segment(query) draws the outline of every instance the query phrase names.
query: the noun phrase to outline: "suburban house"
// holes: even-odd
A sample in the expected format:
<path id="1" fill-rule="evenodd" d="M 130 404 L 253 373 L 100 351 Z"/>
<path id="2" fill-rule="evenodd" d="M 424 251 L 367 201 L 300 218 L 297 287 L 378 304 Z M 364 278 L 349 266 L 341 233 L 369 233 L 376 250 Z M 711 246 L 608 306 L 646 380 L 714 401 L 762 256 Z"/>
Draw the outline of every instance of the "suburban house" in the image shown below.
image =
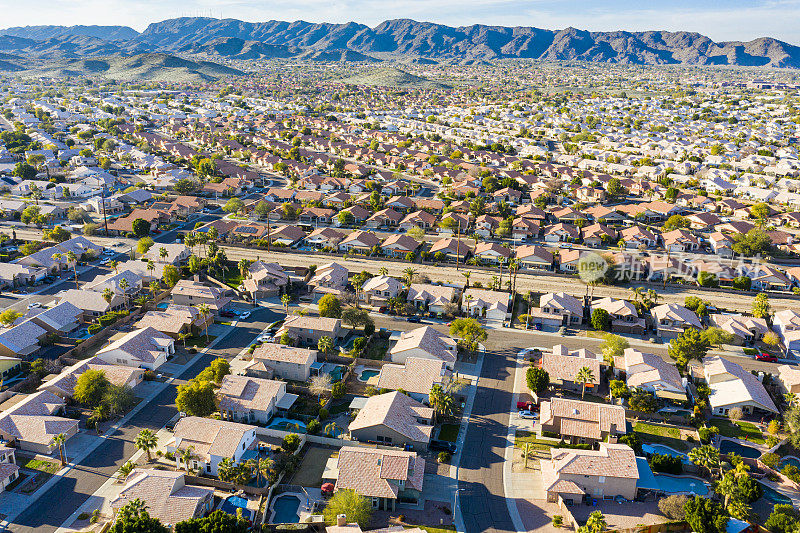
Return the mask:
<path id="1" fill-rule="evenodd" d="M 447 368 L 447 364 L 443 361 L 436 359 L 408 357 L 404 365 L 396 364 L 386 364 L 381 367 L 376 386 L 378 389 L 399 390 L 405 391 L 408 395 L 420 402 L 427 403 L 431 387 L 435 385 L 446 386 L 452 377 L 452 371 Z"/>
<path id="2" fill-rule="evenodd" d="M 400 234 L 394 234 L 386 238 L 381 245 L 382 252 L 388 256 L 393 257 L 405 257 L 409 253 L 414 253 L 419 247 L 421 243 L 408 235 Z"/>
<path id="3" fill-rule="evenodd" d="M 96 357 L 111 364 L 116 364 L 151 370 L 155 370 L 165 363 L 175 352 L 174 339 L 151 327 L 134 330 L 123 335 L 98 351 Z"/>
<path id="4" fill-rule="evenodd" d="M 684 384 L 677 368 L 659 356 L 648 353 L 644 353 L 632 348 L 627 348 L 623 355 L 627 386 L 638 388 L 653 393 L 657 398 L 678 401 L 686 401 L 686 394 Z"/>
<path id="5" fill-rule="evenodd" d="M 397 296 L 403 286 L 401 282 L 394 278 L 386 275 L 379 275 L 371 278 L 364 282 L 361 288 L 361 298 L 368 304 L 377 307 L 384 305 L 386 301 Z"/>
<path id="6" fill-rule="evenodd" d="M 434 242 L 429 251 L 434 257 L 439 253 L 443 254 L 443 257 L 450 261 L 458 261 L 463 262 L 471 251 L 469 244 L 463 243 L 458 239 L 452 238 L 444 238 Z"/>
<path id="7" fill-rule="evenodd" d="M 417 307 L 431 313 L 441 314 L 445 313 L 447 304 L 451 303 L 455 300 L 457 292 L 457 288 L 446 285 L 438 285 L 418 283 L 412 283 L 409 288 L 406 301 L 414 303 Z"/>
<path id="8" fill-rule="evenodd" d="M 800 312 L 792 309 L 785 309 L 775 313 L 773 320 L 773 330 L 777 333 L 781 340 L 783 345 L 786 350 L 795 350 L 800 349 Z"/>
<path id="9" fill-rule="evenodd" d="M 703 363 L 704 373 L 706 381 L 711 390 L 709 401 L 712 411 L 716 415 L 727 415 L 731 409 L 737 407 L 747 414 L 753 414 L 756 410 L 776 414 L 780 414 L 772 399 L 759 378 L 751 373 L 745 370 L 739 365 L 719 356 L 705 357 Z"/>
<path id="10" fill-rule="evenodd" d="M 199 470 L 207 475 L 217 476 L 217 466 L 222 459 L 227 458 L 238 464 L 247 450 L 254 446 L 256 442 L 256 427 L 233 422 L 190 416 L 179 419 L 174 429 L 173 437 L 167 444 L 167 450 L 176 456 L 176 468 L 180 469 L 183 465 L 179 453 L 174 452 L 186 450 L 191 446 L 194 457 L 191 461 L 190 467 Z"/>
<path id="11" fill-rule="evenodd" d="M 672 339 L 677 338 L 685 329 L 692 328 L 703 329 L 701 321 L 694 312 L 677 304 L 671 303 L 660 305 L 652 309 L 651 312 L 657 333 L 657 335 L 663 339 Z"/>
<path id="12" fill-rule="evenodd" d="M 541 296 L 538 309 L 531 309 L 529 313 L 531 321 L 537 329 L 544 329 L 546 326 L 550 328 L 563 326 L 576 325 L 580 325 L 584 319 L 583 305 L 580 300 L 563 292 L 557 293 L 548 293 Z"/>
<path id="13" fill-rule="evenodd" d="M 643 335 L 646 331 L 646 325 L 645 320 L 639 317 L 636 307 L 630 301 L 608 297 L 591 302 L 592 312 L 596 309 L 602 309 L 609 313 L 611 320 L 611 332 L 624 333 Z"/>
<path id="14" fill-rule="evenodd" d="M 56 296 L 58 303 L 68 302 L 82 311 L 86 317 L 95 317 L 100 316 L 109 312 L 119 310 L 123 308 L 125 304 L 125 299 L 120 293 L 113 293 L 111 301 L 106 301 L 102 293 L 97 291 L 85 289 L 67 289 Z"/>
<path id="15" fill-rule="evenodd" d="M 320 339 L 324 336 L 329 337 L 335 342 L 343 336 L 341 326 L 341 320 L 337 318 L 317 317 L 294 315 L 287 316 L 285 321 L 276 334 L 276 337 L 280 338 L 285 333 L 300 346 L 317 346 Z"/>
<path id="16" fill-rule="evenodd" d="M 571 351 L 561 344 L 553 346 L 552 352 L 544 351 L 540 360 L 541 368 L 548 373 L 551 385 L 576 392 L 581 392 L 584 388 L 589 390 L 599 387 L 601 376 L 601 360 L 593 353 L 585 349 L 580 349 Z M 576 379 L 579 372 L 584 366 L 591 371 L 591 379 L 583 383 L 579 383 Z"/>
<path id="17" fill-rule="evenodd" d="M 360 441 L 395 446 L 409 446 L 418 451 L 426 451 L 432 435 L 434 411 L 416 400 L 399 392 L 391 392 L 369 397 L 354 419 L 349 425 L 349 431 L 352 439 Z"/>
<path id="18" fill-rule="evenodd" d="M 376 247 L 380 247 L 381 241 L 374 233 L 361 230 L 355 230 L 347 236 L 339 243 L 338 248 L 340 252 L 355 252 L 363 254 L 368 254 Z"/>
<path id="19" fill-rule="evenodd" d="M 373 509 L 380 510 L 395 511 L 398 499 L 410 503 L 420 501 L 423 488 L 425 471 L 425 460 L 413 452 L 359 447 L 353 446 L 345 446 L 340 449 L 337 457 L 330 458 L 323 474 L 323 480 L 335 481 L 335 490 L 352 490 L 370 500 Z"/>
<path id="20" fill-rule="evenodd" d="M 778 369 L 780 382 L 784 393 L 792 393 L 800 395 L 800 368 L 792 365 L 781 365 L 776 368 Z"/>
<path id="21" fill-rule="evenodd" d="M 322 296 L 326 294 L 340 295 L 347 285 L 349 272 L 346 268 L 336 263 L 328 263 L 317 268 L 313 276 L 307 283 L 308 290 L 313 294 L 313 301 L 317 301 Z"/>
<path id="22" fill-rule="evenodd" d="M 464 291 L 461 305 L 462 311 L 470 316 L 481 316 L 491 320 L 500 321 L 504 321 L 509 318 L 510 308 L 509 310 L 510 297 L 509 293 L 484 289 L 470 288 Z"/>
<path id="23" fill-rule="evenodd" d="M 18 320 L 30 319 L 33 322 L 44 329 L 49 333 L 66 334 L 71 332 L 78 328 L 83 322 L 83 311 L 74 305 L 66 301 L 58 304 L 50 308 L 35 308 L 29 309 L 25 315 Z"/>
<path id="24" fill-rule="evenodd" d="M 263 343 L 254 350 L 252 360 L 244 369 L 246 375 L 265 378 L 277 378 L 294 381 L 305 382 L 310 378 L 312 365 L 317 361 L 317 354 L 315 350 L 293 347 L 275 343 Z"/>
<path id="25" fill-rule="evenodd" d="M 542 430 L 560 434 L 564 439 L 574 443 L 592 443 L 605 440 L 610 436 L 615 437 L 626 433 L 625 409 L 621 406 L 604 404 L 554 397 L 547 401 L 542 401 L 540 405 L 540 419 Z"/>
<path id="26" fill-rule="evenodd" d="M 17 357 L 29 355 L 37 351 L 40 347 L 40 343 L 48 332 L 29 318 L 13 326 L 0 331 L 0 356 L 9 357 Z"/>
<path id="27" fill-rule="evenodd" d="M 458 352 L 457 343 L 453 338 L 440 332 L 429 326 L 423 326 L 413 330 L 402 332 L 394 346 L 390 349 L 391 361 L 396 363 L 404 364 L 408 358 L 426 358 L 445 362 L 451 371 L 456 361 Z"/>
<path id="28" fill-rule="evenodd" d="M 285 289 L 289 282 L 288 274 L 284 270 L 278 263 L 266 263 L 262 261 L 256 261 L 249 266 L 246 278 L 242 282 L 241 286 L 243 290 L 249 294 L 251 298 L 257 299 L 271 297 L 281 294 Z"/>
<path id="29" fill-rule="evenodd" d="M 135 499 L 142 501 L 147 507 L 148 514 L 168 527 L 173 526 L 179 522 L 202 517 L 212 511 L 214 502 L 214 488 L 187 485 L 185 481 L 185 473 L 154 469 L 147 469 L 137 468 L 125 479 L 123 487 L 117 496 L 111 500 L 110 505 L 115 512 Z"/>
<path id="30" fill-rule="evenodd" d="M 155 245 L 151 246 L 147 253 L 142 258 L 158 262 L 174 265 L 182 264 L 188 260 L 192 253 L 189 247 L 183 244 L 177 243 L 158 243 Z"/>
<path id="31" fill-rule="evenodd" d="M 63 413 L 66 404 L 65 400 L 48 391 L 40 391 L 29 395 L 0 414 L 0 437 L 3 441 L 15 443 L 19 449 L 41 454 L 48 455 L 55 451 L 54 437 L 63 433 L 68 439 L 77 434 L 79 420 L 58 416 Z"/>
<path id="32" fill-rule="evenodd" d="M 545 248 L 537 245 L 524 245 L 516 248 L 515 252 L 515 256 L 521 268 L 530 269 L 540 269 L 551 270 L 553 266 L 553 254 Z"/>
<path id="33" fill-rule="evenodd" d="M 740 345 L 752 343 L 761 339 L 769 330 L 766 320 L 762 318 L 740 315 L 732 315 L 712 314 L 708 317 L 710 326 L 718 327 L 734 336 L 734 344 Z"/>
<path id="34" fill-rule="evenodd" d="M 140 329 L 151 327 L 177 340 L 181 334 L 196 334 L 204 331 L 207 325 L 213 324 L 213 315 L 210 313 L 204 316 L 197 307 L 178 305 L 170 303 L 167 308 L 146 312 L 135 325 Z"/>
<path id="35" fill-rule="evenodd" d="M 79 377 L 88 370 L 101 371 L 109 382 L 114 385 L 134 387 L 143 381 L 144 370 L 140 368 L 134 368 L 130 366 L 111 364 L 97 357 L 93 357 L 87 360 L 79 361 L 73 365 L 65 368 L 58 374 L 41 384 L 37 389 L 41 391 L 45 390 L 65 399 L 72 398 Z"/>
<path id="36" fill-rule="evenodd" d="M 636 496 L 639 474 L 635 454 L 632 448 L 626 445 L 601 442 L 597 450 L 589 450 L 554 448 L 550 449 L 551 459 L 540 461 L 543 488 L 546 493 L 548 502 L 557 502 L 559 497 L 568 505 L 577 505 L 588 499 L 600 500 L 619 496 L 633 502 Z"/>
<path id="37" fill-rule="evenodd" d="M 172 298 L 174 303 L 180 305 L 193 306 L 206 305 L 214 312 L 219 312 L 231 302 L 232 298 L 226 294 L 229 291 L 213 286 L 206 286 L 198 281 L 192 280 L 181 280 L 172 288 Z"/>
<path id="38" fill-rule="evenodd" d="M 229 374 L 224 377 L 218 390 L 219 402 L 219 409 L 222 419 L 235 422 L 267 424 L 278 409 L 288 410 L 297 398 L 297 395 L 286 393 L 286 382 L 267 379 Z"/>
<path id="39" fill-rule="evenodd" d="M 19 467 L 16 463 L 15 452 L 13 448 L 2 446 L 0 446 L 0 493 L 5 491 L 7 487 L 19 477 Z"/>

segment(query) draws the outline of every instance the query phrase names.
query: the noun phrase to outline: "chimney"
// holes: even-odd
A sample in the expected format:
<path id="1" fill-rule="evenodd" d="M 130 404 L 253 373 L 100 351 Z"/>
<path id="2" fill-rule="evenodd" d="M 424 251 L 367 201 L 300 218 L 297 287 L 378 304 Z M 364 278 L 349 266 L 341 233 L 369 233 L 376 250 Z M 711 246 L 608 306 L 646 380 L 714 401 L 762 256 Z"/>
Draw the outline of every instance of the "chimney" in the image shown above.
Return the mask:
<path id="1" fill-rule="evenodd" d="M 346 526 L 347 523 L 346 514 L 338 514 L 336 517 L 336 524 L 339 528 L 340 527 Z"/>

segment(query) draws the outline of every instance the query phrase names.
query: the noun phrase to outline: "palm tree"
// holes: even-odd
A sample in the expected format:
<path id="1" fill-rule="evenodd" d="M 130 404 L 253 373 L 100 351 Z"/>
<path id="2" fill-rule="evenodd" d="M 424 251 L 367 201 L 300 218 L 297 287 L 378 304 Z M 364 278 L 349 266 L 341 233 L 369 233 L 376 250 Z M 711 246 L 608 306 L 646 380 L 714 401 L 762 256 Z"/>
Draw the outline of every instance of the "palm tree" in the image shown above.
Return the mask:
<path id="1" fill-rule="evenodd" d="M 195 446 L 191 445 L 187 448 L 178 451 L 180 459 L 184 464 L 185 470 L 188 475 L 189 472 L 190 461 L 196 457 L 194 453 L 194 447 Z"/>
<path id="2" fill-rule="evenodd" d="M 333 348 L 333 342 L 331 338 L 332 337 L 324 336 L 320 338 L 317 346 L 318 350 L 324 354 L 327 354 L 331 352 Z"/>
<path id="3" fill-rule="evenodd" d="M 417 273 L 415 269 L 412 267 L 407 267 L 407 268 L 403 270 L 403 276 L 405 283 L 409 289 L 412 282 L 414 277 Z"/>
<path id="4" fill-rule="evenodd" d="M 217 467 L 218 477 L 221 481 L 228 481 L 231 479 L 235 466 L 232 461 L 229 457 L 225 457 L 219 462 Z"/>
<path id="5" fill-rule="evenodd" d="M 100 422 L 108 418 L 109 414 L 109 407 L 104 403 L 99 403 L 95 408 L 92 414 L 89 418 L 93 421 L 97 434 L 100 435 Z"/>
<path id="6" fill-rule="evenodd" d="M 148 260 L 147 265 L 147 269 L 150 274 L 150 277 L 153 277 L 153 273 L 155 269 L 155 264 L 152 260 Z"/>
<path id="7" fill-rule="evenodd" d="M 464 298 L 465 302 L 467 305 L 467 314 L 471 316 L 472 301 L 474 298 L 471 294 L 467 294 Z"/>
<path id="8" fill-rule="evenodd" d="M 791 407 L 798 403 L 798 394 L 789 392 L 784 394 L 784 398 L 788 405 Z"/>
<path id="9" fill-rule="evenodd" d="M 380 275 L 384 276 L 388 274 L 388 268 L 384 266 L 379 268 L 379 275 Z"/>
<path id="10" fill-rule="evenodd" d="M 118 275 L 118 268 L 119 262 L 115 260 L 113 260 L 108 263 L 108 266 L 114 270 L 116 275 L 117 273 Z"/>
<path id="11" fill-rule="evenodd" d="M 709 474 L 713 476 L 714 472 L 714 469 L 722 467 L 721 466 L 719 450 L 710 445 L 702 445 L 702 446 L 694 448 L 688 452 L 689 459 L 692 463 L 708 470 Z"/>
<path id="12" fill-rule="evenodd" d="M 241 276 L 244 277 L 246 276 L 250 265 L 250 261 L 244 258 L 239 261 L 238 265 L 239 271 Z"/>
<path id="13" fill-rule="evenodd" d="M 127 278 L 122 278 L 120 281 L 119 285 L 123 292 L 123 296 L 125 301 L 126 308 L 127 308 L 129 304 L 128 299 L 128 294 L 127 290 L 130 286 L 129 282 L 128 282 Z"/>
<path id="14" fill-rule="evenodd" d="M 166 248 L 165 247 L 161 247 L 159 250 L 159 255 L 162 261 L 162 262 L 166 262 L 165 260 L 168 255 L 168 252 Z"/>
<path id="15" fill-rule="evenodd" d="M 469 287 L 469 280 L 471 276 L 471 272 L 469 271 L 464 271 L 466 272 L 462 272 L 462 274 L 466 279 L 466 285 L 465 289 L 468 289 Z"/>
<path id="16" fill-rule="evenodd" d="M 205 327 L 205 331 L 206 341 L 208 342 L 209 338 L 208 337 L 208 322 L 207 317 L 211 314 L 211 310 L 207 304 L 201 304 L 197 306 L 197 308 L 199 313 L 204 322 Z"/>
<path id="17" fill-rule="evenodd" d="M 51 257 L 52 259 L 60 264 L 61 261 L 63 257 L 63 254 L 59 253 L 53 253 Z"/>
<path id="18" fill-rule="evenodd" d="M 124 481 L 135 469 L 137 465 L 132 461 L 127 461 L 118 469 L 117 473 L 117 477 L 118 481 Z"/>
<path id="19" fill-rule="evenodd" d="M 325 427 L 323 431 L 326 436 L 331 437 L 335 437 L 337 433 L 338 427 L 335 422 L 329 422 Z"/>
<path id="20" fill-rule="evenodd" d="M 114 297 L 114 292 L 108 287 L 107 287 L 103 289 L 102 294 L 103 299 L 110 305 Z"/>
<path id="21" fill-rule="evenodd" d="M 492 277 L 491 275 L 491 288 L 494 290 L 498 284 L 498 277 L 493 275 Z"/>
<path id="22" fill-rule="evenodd" d="M 156 295 L 160 288 L 159 282 L 155 281 L 151 281 L 149 285 L 149 289 L 153 297 Z"/>
<path id="23" fill-rule="evenodd" d="M 595 377 L 590 367 L 586 366 L 580 368 L 576 375 L 575 382 L 582 385 L 582 393 L 581 397 L 583 400 L 585 392 L 586 384 L 594 381 Z"/>
<path id="24" fill-rule="evenodd" d="M 51 444 L 57 446 L 59 451 L 59 455 L 62 467 L 66 465 L 66 452 L 65 447 L 66 437 L 64 433 L 60 433 L 52 438 Z"/>
<path id="25" fill-rule="evenodd" d="M 76 289 L 78 288 L 78 284 L 77 265 L 78 259 L 76 255 L 73 251 L 69 251 L 68 250 L 67 255 L 68 262 L 72 263 L 74 271 L 76 287 Z"/>
<path id="26" fill-rule="evenodd" d="M 285 311 L 288 316 L 289 313 L 289 304 L 291 301 L 291 297 L 287 294 L 283 294 L 281 297 L 281 302 L 284 307 Z"/>
<path id="27" fill-rule="evenodd" d="M 268 478 L 274 467 L 274 461 L 270 459 L 258 459 L 255 465 L 254 469 L 256 474 L 257 480 L 257 485 L 260 486 L 260 479 L 263 477 Z"/>
<path id="28" fill-rule="evenodd" d="M 146 453 L 148 458 L 148 462 L 152 462 L 152 450 L 158 446 L 158 436 L 149 429 L 144 429 L 140 431 L 135 440 L 135 447 L 140 450 L 144 450 Z"/>
<path id="29" fill-rule="evenodd" d="M 601 511 L 595 511 L 590 514 L 588 518 L 585 526 L 590 533 L 601 533 L 607 529 L 607 523 L 605 518 Z"/>
<path id="30" fill-rule="evenodd" d="M 731 498 L 737 495 L 739 491 L 739 485 L 734 475 L 724 475 L 716 484 L 714 488 L 716 493 L 724 496 L 724 507 L 728 508 Z"/>
<path id="31" fill-rule="evenodd" d="M 452 394 L 446 390 L 439 384 L 435 384 L 430 388 L 429 399 L 429 405 L 433 408 L 435 413 L 446 416 L 452 414 L 454 410 L 455 402 Z"/>

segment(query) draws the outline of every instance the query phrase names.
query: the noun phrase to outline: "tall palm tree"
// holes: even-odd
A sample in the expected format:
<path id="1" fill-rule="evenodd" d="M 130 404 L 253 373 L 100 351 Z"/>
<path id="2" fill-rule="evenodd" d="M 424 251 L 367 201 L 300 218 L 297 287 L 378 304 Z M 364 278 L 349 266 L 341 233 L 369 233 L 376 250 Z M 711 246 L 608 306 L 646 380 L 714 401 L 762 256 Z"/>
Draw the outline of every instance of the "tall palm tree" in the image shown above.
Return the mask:
<path id="1" fill-rule="evenodd" d="M 452 394 L 446 390 L 439 384 L 434 384 L 431 388 L 429 395 L 429 404 L 434 410 L 435 414 L 447 416 L 452 414 L 454 412 L 455 402 Z"/>
<path id="2" fill-rule="evenodd" d="M 118 481 L 124 481 L 135 469 L 137 465 L 132 461 L 127 461 L 118 469 L 117 473 L 117 477 Z"/>
<path id="3" fill-rule="evenodd" d="M 150 292 L 153 297 L 156 295 L 160 288 L 160 286 L 159 282 L 154 280 L 150 282 L 149 287 Z"/>
<path id="4" fill-rule="evenodd" d="M 97 434 L 100 435 L 100 422 L 108 418 L 110 413 L 109 412 L 109 407 L 104 403 L 99 403 L 95 408 L 89 418 L 93 421 Z"/>
<path id="5" fill-rule="evenodd" d="M 379 270 L 379 274 L 384 276 L 388 274 L 388 268 L 384 266 L 381 266 Z"/>
<path id="6" fill-rule="evenodd" d="M 575 377 L 575 382 L 582 385 L 582 393 L 581 397 L 583 400 L 586 386 L 587 383 L 594 381 L 595 377 L 590 367 L 585 366 L 580 368 Z"/>
<path id="7" fill-rule="evenodd" d="M 129 303 L 128 299 L 129 297 L 127 290 L 130 286 L 129 282 L 128 282 L 127 278 L 122 278 L 120 281 L 119 285 L 122 290 L 126 308 L 128 307 Z"/>
<path id="8" fill-rule="evenodd" d="M 281 302 L 284 307 L 285 311 L 288 316 L 289 313 L 289 304 L 291 301 L 291 297 L 287 294 L 283 294 L 281 297 Z"/>
<path id="9" fill-rule="evenodd" d="M 160 247 L 159 251 L 159 255 L 162 261 L 162 262 L 166 262 L 165 260 L 168 255 L 168 252 L 166 248 L 164 247 Z"/>
<path id="10" fill-rule="evenodd" d="M 119 262 L 115 260 L 113 260 L 108 263 L 109 268 L 112 268 L 115 272 L 115 274 L 118 274 L 118 268 Z"/>
<path id="11" fill-rule="evenodd" d="M 66 452 L 65 448 L 66 438 L 65 434 L 60 433 L 53 437 L 51 444 L 58 446 L 60 460 L 62 467 L 66 465 Z"/>
<path id="12" fill-rule="evenodd" d="M 335 437 L 339 428 L 335 422 L 329 422 L 325 427 L 323 431 L 324 434 L 329 437 Z"/>
<path id="13" fill-rule="evenodd" d="M 59 253 L 53 253 L 51 257 L 52 259 L 60 264 L 61 261 L 63 257 L 63 254 Z"/>
<path id="14" fill-rule="evenodd" d="M 78 283 L 77 266 L 78 258 L 76 254 L 72 251 L 67 251 L 67 258 L 68 262 L 72 264 L 75 278 L 76 288 L 78 288 Z"/>
<path id="15" fill-rule="evenodd" d="M 235 466 L 232 461 L 229 457 L 225 457 L 219 462 L 217 467 L 218 477 L 221 481 L 230 481 L 232 477 Z"/>
<path id="16" fill-rule="evenodd" d="M 403 276 L 405 282 L 409 289 L 414 277 L 417 273 L 415 269 L 412 267 L 407 267 L 407 268 L 403 270 Z"/>
<path id="17" fill-rule="evenodd" d="M 331 338 L 332 337 L 324 336 L 320 338 L 317 346 L 318 350 L 324 354 L 327 354 L 331 352 L 333 348 L 333 342 Z"/>
<path id="18" fill-rule="evenodd" d="M 197 306 L 197 308 L 199 313 L 204 322 L 205 328 L 204 326 L 205 331 L 206 341 L 208 342 L 209 338 L 208 337 L 208 321 L 207 319 L 211 313 L 210 307 L 206 304 L 201 304 Z"/>
<path id="19" fill-rule="evenodd" d="M 153 273 L 155 269 L 155 264 L 152 260 L 148 260 L 147 265 L 147 267 L 146 267 L 149 273 L 151 278 L 153 277 Z"/>
<path id="20" fill-rule="evenodd" d="M 257 483 L 260 487 L 260 481 L 262 477 L 268 478 L 270 474 L 274 468 L 275 464 L 273 460 L 264 458 L 266 459 L 258 459 L 255 466 L 255 471 L 257 479 Z"/>
<path id="21" fill-rule="evenodd" d="M 790 407 L 792 407 L 798 403 L 798 394 L 789 392 L 784 394 L 784 398 L 787 403 Z"/>
<path id="22" fill-rule="evenodd" d="M 188 475 L 189 473 L 189 467 L 191 460 L 195 458 L 194 450 L 194 446 L 191 445 L 185 449 L 179 451 L 179 455 L 180 459 L 184 464 L 185 470 Z"/>
<path id="23" fill-rule="evenodd" d="M 607 529 L 607 523 L 605 518 L 601 511 L 595 511 L 590 514 L 588 518 L 585 526 L 590 533 L 601 533 Z"/>
<path id="24" fill-rule="evenodd" d="M 250 261 L 244 258 L 239 261 L 238 266 L 239 271 L 241 276 L 244 277 L 246 276 L 250 265 Z"/>
<path id="25" fill-rule="evenodd" d="M 110 305 L 114 297 L 114 292 L 108 287 L 107 287 L 103 289 L 102 294 L 103 299 Z"/>
<path id="26" fill-rule="evenodd" d="M 471 310 L 472 306 L 472 302 L 474 298 L 471 294 L 467 294 L 464 298 L 465 302 L 467 305 L 467 314 L 471 316 L 472 314 Z"/>
<path id="27" fill-rule="evenodd" d="M 464 271 L 466 272 L 462 272 L 462 274 L 466 279 L 466 285 L 465 289 L 468 289 L 469 287 L 469 281 L 471 276 L 471 272 L 469 271 Z"/>
<path id="28" fill-rule="evenodd" d="M 739 491 L 739 485 L 734 475 L 725 475 L 717 482 L 714 488 L 716 493 L 724 496 L 724 507 L 727 508 L 732 498 L 738 495 Z"/>
<path id="29" fill-rule="evenodd" d="M 136 449 L 143 450 L 146 452 L 148 458 L 148 462 L 152 462 L 152 452 L 158 445 L 158 436 L 149 429 L 144 429 L 139 432 L 134 442 Z"/>

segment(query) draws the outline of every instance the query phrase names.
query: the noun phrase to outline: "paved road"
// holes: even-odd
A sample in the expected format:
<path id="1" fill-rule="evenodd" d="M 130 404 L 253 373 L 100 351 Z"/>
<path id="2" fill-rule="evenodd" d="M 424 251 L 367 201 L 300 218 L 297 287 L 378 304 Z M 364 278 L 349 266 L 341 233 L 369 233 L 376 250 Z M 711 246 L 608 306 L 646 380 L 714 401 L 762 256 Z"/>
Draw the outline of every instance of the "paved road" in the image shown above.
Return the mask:
<path id="1" fill-rule="evenodd" d="M 154 398 L 147 407 L 141 410 L 126 424 L 96 449 L 91 455 L 70 471 L 44 494 L 28 510 L 17 517 L 9 526 L 9 530 L 18 533 L 49 533 L 56 530 L 74 511 L 110 477 L 114 475 L 120 466 L 136 451 L 133 443 L 138 432 L 146 428 L 156 431 L 164 426 L 177 412 L 174 404 L 177 391 L 175 386 L 170 386 Z M 176 386 L 195 376 L 215 358 L 221 356 L 231 359 L 251 342 L 265 328 L 283 315 L 269 309 L 261 308 L 253 313 L 249 319 L 217 344 L 214 349 L 202 356 L 181 374 Z"/>

